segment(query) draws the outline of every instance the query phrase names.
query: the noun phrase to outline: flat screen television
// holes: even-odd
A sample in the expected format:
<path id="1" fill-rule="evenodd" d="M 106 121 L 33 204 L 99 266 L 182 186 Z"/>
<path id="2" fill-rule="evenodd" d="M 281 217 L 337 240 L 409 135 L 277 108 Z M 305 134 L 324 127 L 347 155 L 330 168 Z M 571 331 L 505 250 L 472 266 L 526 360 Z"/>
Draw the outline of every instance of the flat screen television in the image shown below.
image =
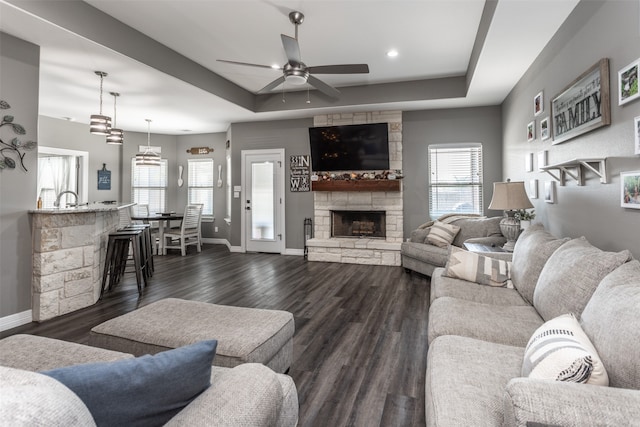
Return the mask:
<path id="1" fill-rule="evenodd" d="M 388 123 L 378 123 L 376 124 L 364 124 L 309 128 L 310 145 L 312 169 L 317 172 L 334 171 L 366 171 L 389 170 L 389 162 Z"/>

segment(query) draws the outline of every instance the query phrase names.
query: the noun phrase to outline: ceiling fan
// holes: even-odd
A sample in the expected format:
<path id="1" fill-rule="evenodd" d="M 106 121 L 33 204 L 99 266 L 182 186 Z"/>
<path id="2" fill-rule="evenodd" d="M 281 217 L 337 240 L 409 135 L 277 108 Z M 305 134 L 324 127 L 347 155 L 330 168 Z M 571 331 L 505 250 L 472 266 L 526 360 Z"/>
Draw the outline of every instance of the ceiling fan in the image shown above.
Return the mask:
<path id="1" fill-rule="evenodd" d="M 283 75 L 261 89 L 258 93 L 267 93 L 285 82 L 295 85 L 302 85 L 306 83 L 314 87 L 326 95 L 333 98 L 338 98 L 340 94 L 338 90 L 314 76 L 314 74 L 358 74 L 369 73 L 369 68 L 367 64 L 347 64 L 335 65 L 307 66 L 301 59 L 300 50 L 298 42 L 298 27 L 304 20 L 303 12 L 293 11 L 288 14 L 290 22 L 295 25 L 295 38 L 281 34 L 281 38 L 288 62 L 281 67 L 277 68 L 271 66 L 234 61 L 217 59 L 218 61 L 232 64 L 264 68 L 275 69 L 282 71 Z"/>

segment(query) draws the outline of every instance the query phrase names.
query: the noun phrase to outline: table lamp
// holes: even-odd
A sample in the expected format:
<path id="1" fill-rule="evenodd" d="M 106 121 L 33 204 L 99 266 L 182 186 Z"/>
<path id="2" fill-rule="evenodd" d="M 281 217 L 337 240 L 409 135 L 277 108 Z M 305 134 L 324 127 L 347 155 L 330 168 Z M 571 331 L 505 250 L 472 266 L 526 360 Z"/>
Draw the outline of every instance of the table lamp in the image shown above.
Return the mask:
<path id="1" fill-rule="evenodd" d="M 515 214 L 518 209 L 526 209 L 534 207 L 528 197 L 524 186 L 524 182 L 512 182 L 508 179 L 507 182 L 494 182 L 492 199 L 488 208 L 494 210 L 504 210 L 504 217 L 500 223 L 500 228 L 502 233 L 508 240 L 502 248 L 507 251 L 512 252 L 521 231 L 520 226 L 520 220 L 515 217 Z"/>

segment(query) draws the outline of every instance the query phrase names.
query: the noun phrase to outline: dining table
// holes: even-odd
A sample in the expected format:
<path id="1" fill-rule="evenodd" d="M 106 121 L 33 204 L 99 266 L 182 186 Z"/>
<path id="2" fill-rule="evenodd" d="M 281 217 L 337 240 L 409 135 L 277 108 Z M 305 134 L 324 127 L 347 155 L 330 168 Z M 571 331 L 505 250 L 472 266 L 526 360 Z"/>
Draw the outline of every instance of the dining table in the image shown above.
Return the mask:
<path id="1" fill-rule="evenodd" d="M 145 215 L 132 216 L 131 219 L 135 221 L 142 221 L 147 224 L 157 220 L 158 224 L 158 232 L 159 244 L 158 248 L 157 255 L 165 255 L 164 247 L 165 243 L 164 238 L 164 234 L 165 226 L 168 226 L 170 229 L 170 221 L 175 220 L 182 220 L 184 216 L 182 213 L 169 212 L 167 213 L 160 213 Z"/>

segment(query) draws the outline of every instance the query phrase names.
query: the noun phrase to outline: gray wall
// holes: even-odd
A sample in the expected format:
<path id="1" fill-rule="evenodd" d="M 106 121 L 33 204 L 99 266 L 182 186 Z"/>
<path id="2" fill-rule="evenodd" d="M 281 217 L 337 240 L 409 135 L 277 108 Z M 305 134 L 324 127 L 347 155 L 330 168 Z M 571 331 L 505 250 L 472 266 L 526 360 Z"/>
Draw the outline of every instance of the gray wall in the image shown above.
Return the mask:
<path id="1" fill-rule="evenodd" d="M 606 157 L 610 183 L 602 185 L 594 174 L 588 172 L 585 186 L 581 187 L 570 181 L 565 187 L 556 186 L 556 204 L 546 204 L 542 198 L 533 200 L 539 220 L 555 235 L 575 237 L 583 235 L 596 246 L 608 250 L 630 249 L 636 258 L 640 256 L 638 224 L 640 220 L 640 210 L 620 208 L 620 171 L 640 171 L 640 159 L 634 153 L 633 117 L 640 115 L 640 100 L 619 106 L 617 100 L 617 71 L 640 57 L 639 1 L 614 0 L 605 2 L 582 1 L 507 98 L 503 104 L 504 176 L 527 181 L 533 179 L 539 179 L 539 193 L 543 188 L 543 183 L 552 179 L 547 173 L 524 173 L 524 157 L 526 153 L 548 150 L 549 165 L 577 158 Z M 539 137 L 532 143 L 526 142 L 525 133 L 526 124 L 535 119 L 532 110 L 533 96 L 544 90 L 545 110 L 541 116 L 535 117 L 536 124 L 550 113 L 550 100 L 581 74 L 601 58 L 610 58 L 611 125 L 591 132 L 557 145 L 552 145 L 551 140 L 541 141 Z"/>
<path id="2" fill-rule="evenodd" d="M 496 216 L 502 212 L 485 210 L 491 200 L 494 181 L 502 181 L 502 128 L 500 107 L 480 107 L 473 108 L 403 112 L 403 126 L 404 218 L 404 236 L 408 237 L 411 231 L 430 219 L 429 214 L 428 194 L 427 145 L 432 144 L 479 142 L 483 144 L 484 173 L 483 178 L 484 185 L 483 200 L 486 216 Z"/>
<path id="3" fill-rule="evenodd" d="M 26 151 L 24 162 L 28 172 L 19 168 L 0 170 L 0 317 L 6 316 L 30 310 L 31 305 L 32 254 L 30 220 L 27 210 L 36 208 L 37 164 L 37 150 Z M 0 98 L 11 104 L 11 110 L 0 110 L 1 115 L 14 115 L 16 123 L 21 124 L 26 130 L 26 135 L 18 137 L 21 141 L 38 140 L 39 47 L 0 32 Z M 0 136 L 4 142 L 10 142 L 16 135 L 6 126 L 0 130 Z"/>
<path id="4" fill-rule="evenodd" d="M 177 187 L 177 181 L 171 181 L 169 185 L 177 188 L 177 205 L 183 207 L 187 204 L 188 198 L 187 175 L 188 171 L 187 160 L 192 159 L 213 158 L 214 164 L 215 179 L 217 182 L 218 170 L 218 166 L 222 165 L 222 170 L 223 186 L 219 188 L 214 186 L 214 212 L 215 222 L 202 221 L 202 232 L 203 238 L 214 238 L 227 239 L 229 227 L 224 220 L 226 209 L 226 180 L 225 176 L 226 172 L 226 156 L 225 152 L 226 138 L 226 133 L 215 133 L 213 134 L 202 134 L 181 136 L 177 136 L 176 153 L 175 159 L 177 163 L 174 167 L 177 173 L 178 166 L 182 165 L 184 169 L 183 175 L 184 185 L 181 187 Z M 214 148 L 214 152 L 207 155 L 193 155 L 186 151 L 193 147 L 205 147 Z M 215 227 L 218 227 L 218 232 L 215 232 Z M 173 162 L 172 158 L 169 162 Z"/>
<path id="5" fill-rule="evenodd" d="M 87 124 L 80 123 L 40 116 L 39 121 L 40 146 L 54 147 L 74 150 L 85 151 L 89 153 L 88 192 L 88 199 L 80 202 L 95 202 L 109 200 L 122 200 L 121 175 L 122 165 L 121 160 L 122 150 L 121 146 L 106 144 L 105 136 L 91 135 Z M 104 162 L 107 169 L 111 171 L 111 190 L 97 190 L 97 171 L 102 168 Z"/>
<path id="6" fill-rule="evenodd" d="M 290 155 L 301 155 L 310 153 L 308 128 L 313 126 L 313 119 L 302 119 L 268 122 L 240 123 L 231 125 L 232 133 L 231 145 L 232 159 L 232 185 L 241 185 L 241 151 L 255 149 L 270 149 L 285 148 L 285 154 L 285 189 L 286 249 L 303 249 L 304 245 L 303 236 L 303 222 L 305 217 L 313 217 L 313 194 L 309 192 L 289 192 L 289 182 L 290 175 L 288 163 Z M 240 208 L 242 198 L 232 198 L 231 246 L 241 246 Z"/>

